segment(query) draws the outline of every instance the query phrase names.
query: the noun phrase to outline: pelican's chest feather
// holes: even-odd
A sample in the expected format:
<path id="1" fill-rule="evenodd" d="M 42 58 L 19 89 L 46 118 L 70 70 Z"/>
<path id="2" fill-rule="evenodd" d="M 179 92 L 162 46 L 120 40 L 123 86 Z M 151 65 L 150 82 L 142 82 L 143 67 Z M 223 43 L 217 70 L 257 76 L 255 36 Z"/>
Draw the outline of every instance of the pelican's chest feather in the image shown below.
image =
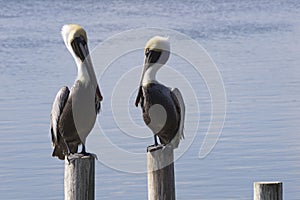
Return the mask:
<path id="1" fill-rule="evenodd" d="M 143 88 L 143 99 L 142 103 L 143 113 L 148 116 L 149 109 L 154 105 L 159 105 L 163 107 L 168 115 L 168 119 L 170 117 L 176 117 L 176 119 L 178 114 L 176 111 L 176 106 L 171 96 L 171 92 L 169 88 L 161 84 L 151 83 L 144 87 Z"/>
<path id="2" fill-rule="evenodd" d="M 168 104 L 173 104 L 170 93 L 170 89 L 161 84 L 154 83 L 150 83 L 145 86 L 143 86 L 143 95 L 145 99 L 145 103 L 149 104 L 150 106 L 154 104 L 163 104 L 161 105 Z"/>

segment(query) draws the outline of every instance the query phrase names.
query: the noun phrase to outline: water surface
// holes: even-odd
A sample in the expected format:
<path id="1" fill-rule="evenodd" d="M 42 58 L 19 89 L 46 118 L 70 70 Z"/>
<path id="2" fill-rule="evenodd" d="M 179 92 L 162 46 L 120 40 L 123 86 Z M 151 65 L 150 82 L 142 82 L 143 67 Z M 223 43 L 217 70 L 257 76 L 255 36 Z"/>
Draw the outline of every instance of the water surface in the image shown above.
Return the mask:
<path id="1" fill-rule="evenodd" d="M 221 137 L 212 152 L 202 160 L 197 157 L 210 119 L 209 96 L 203 81 L 190 74 L 188 79 L 200 86 L 195 86 L 201 106 L 201 123 L 196 137 L 191 147 L 175 164 L 177 199 L 233 199 L 246 200 L 253 199 L 252 189 L 254 181 L 284 181 L 284 198 L 293 200 L 300 199 L 300 137 L 299 133 L 300 105 L 299 57 L 300 47 L 300 17 L 299 10 L 300 4 L 297 0 L 229 1 L 149 1 L 145 2 L 107 1 L 100 2 L 56 1 L 51 2 L 35 1 L 26 2 L 16 1 L 0 2 L 0 82 L 0 151 L 2 155 L 0 159 L 0 196 L 4 199 L 63 199 L 63 162 L 51 157 L 51 147 L 49 133 L 49 115 L 53 100 L 59 88 L 64 85 L 71 86 L 76 75 L 76 68 L 71 56 L 64 46 L 59 32 L 62 25 L 69 23 L 77 23 L 83 25 L 88 32 L 90 49 L 94 49 L 98 43 L 115 34 L 132 28 L 149 27 L 157 27 L 173 29 L 185 34 L 199 42 L 208 52 L 217 65 L 223 78 L 227 96 L 227 117 Z M 133 174 L 116 171 L 98 162 L 96 168 L 96 199 L 147 199 L 147 174 Z M 134 152 L 145 151 L 146 145 L 151 144 L 152 138 L 138 141 L 127 138 L 126 143 L 119 137 L 120 131 L 107 126 L 112 141 Z M 111 116 L 99 115 L 103 124 L 112 124 Z M 139 110 L 132 111 L 134 119 L 141 120 Z M 104 83 L 101 87 L 103 91 L 107 90 L 109 84 L 114 84 L 113 77 L 111 82 Z M 181 66 L 174 56 L 169 62 L 175 66 Z M 103 109 L 110 104 L 104 93 Z M 143 58 L 139 56 L 138 60 L 142 63 Z"/>

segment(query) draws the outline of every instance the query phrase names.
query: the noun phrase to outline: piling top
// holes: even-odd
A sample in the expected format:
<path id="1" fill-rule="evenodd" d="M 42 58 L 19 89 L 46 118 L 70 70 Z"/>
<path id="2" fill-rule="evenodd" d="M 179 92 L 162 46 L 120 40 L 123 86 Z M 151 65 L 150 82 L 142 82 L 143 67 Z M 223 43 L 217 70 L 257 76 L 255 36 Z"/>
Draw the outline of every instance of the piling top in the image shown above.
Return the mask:
<path id="1" fill-rule="evenodd" d="M 266 185 L 277 184 L 282 184 L 282 182 L 278 181 L 264 181 L 262 182 L 254 182 L 254 184 L 262 184 Z"/>
<path id="2" fill-rule="evenodd" d="M 277 181 L 274 181 L 270 182 L 254 182 L 254 200 L 281 200 L 283 199 L 283 195 L 282 182 Z"/>

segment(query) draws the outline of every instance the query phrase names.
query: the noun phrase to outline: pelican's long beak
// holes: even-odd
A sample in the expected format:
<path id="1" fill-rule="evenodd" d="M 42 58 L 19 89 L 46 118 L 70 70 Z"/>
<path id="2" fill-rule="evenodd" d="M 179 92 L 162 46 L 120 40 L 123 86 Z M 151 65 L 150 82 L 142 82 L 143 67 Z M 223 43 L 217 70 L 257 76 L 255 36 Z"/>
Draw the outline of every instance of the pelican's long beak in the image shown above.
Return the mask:
<path id="1" fill-rule="evenodd" d="M 146 65 L 144 64 L 143 68 L 140 82 L 138 90 L 138 93 L 135 101 L 135 105 L 137 108 L 140 101 L 140 99 L 142 95 L 142 81 L 144 76 Z"/>
<path id="2" fill-rule="evenodd" d="M 142 82 L 145 72 L 154 64 L 159 64 L 159 62 L 158 62 L 162 52 L 161 51 L 153 50 L 146 49 L 144 63 L 142 74 L 140 85 L 141 86 L 142 86 Z"/>
<path id="3" fill-rule="evenodd" d="M 142 72 L 141 79 L 140 83 L 137 97 L 135 102 L 135 106 L 137 107 L 140 100 L 140 98 L 142 95 L 142 83 L 145 72 L 154 64 L 157 63 L 161 55 L 161 52 L 159 51 L 152 50 L 146 49 L 144 63 Z"/>

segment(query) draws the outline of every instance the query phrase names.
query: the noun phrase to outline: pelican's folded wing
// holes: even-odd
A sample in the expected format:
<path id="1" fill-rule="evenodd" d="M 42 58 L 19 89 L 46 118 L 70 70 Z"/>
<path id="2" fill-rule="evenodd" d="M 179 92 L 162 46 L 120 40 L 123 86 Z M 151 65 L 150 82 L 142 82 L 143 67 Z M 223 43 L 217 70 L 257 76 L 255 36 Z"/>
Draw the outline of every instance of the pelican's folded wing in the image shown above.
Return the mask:
<path id="1" fill-rule="evenodd" d="M 54 147 L 57 143 L 58 144 L 60 137 L 61 137 L 59 133 L 58 126 L 59 120 L 64 107 L 68 99 L 70 91 L 69 91 L 68 87 L 65 86 L 60 89 L 55 98 L 51 112 L 50 117 L 50 127 L 52 142 L 52 143 Z"/>
<path id="2" fill-rule="evenodd" d="M 176 148 L 178 147 L 179 141 L 180 139 L 184 139 L 184 135 L 183 128 L 184 130 L 185 112 L 185 106 L 183 98 L 179 89 L 175 88 L 171 89 L 171 94 L 173 101 L 174 101 L 180 116 L 180 120 L 179 127 L 177 133 L 174 138 L 172 142 L 173 143 L 173 147 Z"/>

